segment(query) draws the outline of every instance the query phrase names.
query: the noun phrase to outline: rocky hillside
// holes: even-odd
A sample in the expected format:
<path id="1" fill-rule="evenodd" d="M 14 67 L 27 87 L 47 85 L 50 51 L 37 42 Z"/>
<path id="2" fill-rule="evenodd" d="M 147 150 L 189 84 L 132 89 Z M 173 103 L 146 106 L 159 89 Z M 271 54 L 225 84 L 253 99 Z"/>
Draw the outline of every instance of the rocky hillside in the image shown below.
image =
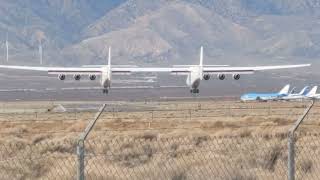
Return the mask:
<path id="1" fill-rule="evenodd" d="M 0 37 L 4 43 L 7 32 L 9 37 L 11 63 L 22 64 L 37 64 L 37 47 L 40 41 L 44 45 L 45 64 L 58 65 L 94 64 L 105 63 L 106 46 L 113 46 L 114 64 L 156 64 L 197 63 L 199 47 L 204 44 L 206 63 L 251 64 L 256 64 L 296 62 L 309 62 L 320 57 L 320 24 L 318 20 L 320 13 L 320 0 L 211 0 L 121 0 L 107 1 L 85 0 L 36 0 L 1 0 L 0 5 Z M 4 58 L 3 49 L 0 53 L 0 57 Z"/>

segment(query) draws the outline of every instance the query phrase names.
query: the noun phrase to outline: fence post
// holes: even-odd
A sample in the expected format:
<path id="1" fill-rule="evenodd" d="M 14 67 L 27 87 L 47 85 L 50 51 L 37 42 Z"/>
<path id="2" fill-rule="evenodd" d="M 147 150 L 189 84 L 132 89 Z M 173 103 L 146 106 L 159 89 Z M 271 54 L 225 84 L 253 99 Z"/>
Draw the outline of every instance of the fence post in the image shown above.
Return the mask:
<path id="1" fill-rule="evenodd" d="M 84 131 L 80 135 L 77 146 L 77 153 L 78 163 L 77 176 L 77 180 L 85 180 L 85 162 L 84 164 L 85 158 L 85 144 L 84 144 L 87 137 L 93 128 L 95 124 L 100 117 L 104 110 L 106 106 L 104 103 L 96 114 L 94 118 L 95 119 L 92 119 L 86 127 Z"/>
<path id="2" fill-rule="evenodd" d="M 83 140 L 79 140 L 77 146 L 77 153 L 78 163 L 77 176 L 77 180 L 84 180 L 85 178 L 84 168 L 85 166 L 84 167 L 85 153 L 84 142 Z"/>
<path id="3" fill-rule="evenodd" d="M 295 160 L 294 158 L 295 154 L 294 147 L 295 149 L 295 144 L 294 140 L 295 142 L 294 134 L 290 133 L 289 132 L 288 143 L 288 180 L 294 180 L 295 178 Z"/>
<path id="4" fill-rule="evenodd" d="M 154 119 L 154 110 L 152 110 L 152 122 Z"/>
<path id="5" fill-rule="evenodd" d="M 290 128 L 288 136 L 288 180 L 295 180 L 295 143 L 295 134 L 294 134 L 297 129 L 302 122 L 307 116 L 314 104 L 314 100 L 312 100 L 312 103 L 307 108 L 304 112 L 302 116 L 297 120 L 292 128 Z"/>

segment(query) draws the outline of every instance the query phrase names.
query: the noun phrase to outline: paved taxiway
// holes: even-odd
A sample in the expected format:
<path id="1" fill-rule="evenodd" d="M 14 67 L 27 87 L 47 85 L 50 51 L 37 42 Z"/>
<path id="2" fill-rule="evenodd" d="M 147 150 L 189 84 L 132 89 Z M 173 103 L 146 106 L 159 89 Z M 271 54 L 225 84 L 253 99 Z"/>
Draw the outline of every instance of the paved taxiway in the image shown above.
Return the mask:
<path id="1" fill-rule="evenodd" d="M 225 81 L 220 81 L 216 79 L 208 81 L 201 81 L 200 95 L 193 95 L 189 93 L 189 88 L 185 87 L 185 77 L 175 76 L 164 76 L 162 75 L 157 78 L 152 77 L 150 78 L 135 76 L 114 77 L 112 87 L 119 87 L 111 90 L 108 95 L 102 94 L 98 81 L 92 82 L 85 80 L 85 77 L 79 82 L 73 80 L 69 76 L 69 80 L 65 81 L 58 80 L 57 77 L 48 77 L 46 73 L 32 72 L 2 71 L 0 74 L 0 101 L 28 101 L 39 100 L 44 101 L 48 100 L 71 101 L 101 101 L 155 99 L 155 100 L 169 98 L 173 97 L 182 98 L 221 96 L 232 96 L 237 97 L 241 94 L 250 91 L 269 91 L 276 90 L 285 83 L 291 83 L 295 86 L 303 86 L 308 83 L 305 77 L 296 77 L 288 82 L 288 78 L 274 78 L 278 75 L 268 76 L 263 73 L 247 76 L 243 76 L 239 81 L 235 81 L 228 76 Z M 256 80 L 264 78 L 263 82 Z"/>

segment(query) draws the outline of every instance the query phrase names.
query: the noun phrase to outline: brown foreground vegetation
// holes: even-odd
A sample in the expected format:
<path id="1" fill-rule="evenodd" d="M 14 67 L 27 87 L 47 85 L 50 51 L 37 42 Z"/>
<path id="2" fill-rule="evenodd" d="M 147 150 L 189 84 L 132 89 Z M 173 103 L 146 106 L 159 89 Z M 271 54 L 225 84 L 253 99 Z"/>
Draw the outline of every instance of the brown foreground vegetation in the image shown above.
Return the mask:
<path id="1" fill-rule="evenodd" d="M 287 132 L 308 105 L 309 102 L 285 102 L 245 103 L 230 101 L 208 101 L 194 102 L 158 102 L 110 103 L 86 141 L 86 175 L 92 179 L 170 179 L 174 180 L 191 179 L 284 179 L 286 175 L 287 143 Z M 76 106 L 76 103 L 65 102 L 41 103 L 30 102 L 21 104 L 11 103 L 3 104 L 0 113 L 0 162 L 2 179 L 72 179 L 76 176 L 77 158 L 76 153 L 77 139 L 95 113 L 90 111 L 70 112 L 57 112 L 53 110 L 58 103 L 67 106 Z M 316 104 L 299 130 L 299 133 L 313 135 L 299 137 L 297 155 L 297 173 L 313 177 L 316 173 L 316 166 L 320 161 L 311 157 L 320 155 L 317 145 L 314 141 L 320 124 L 317 120 L 320 112 L 320 107 Z M 309 147 L 313 151 L 306 151 Z"/>

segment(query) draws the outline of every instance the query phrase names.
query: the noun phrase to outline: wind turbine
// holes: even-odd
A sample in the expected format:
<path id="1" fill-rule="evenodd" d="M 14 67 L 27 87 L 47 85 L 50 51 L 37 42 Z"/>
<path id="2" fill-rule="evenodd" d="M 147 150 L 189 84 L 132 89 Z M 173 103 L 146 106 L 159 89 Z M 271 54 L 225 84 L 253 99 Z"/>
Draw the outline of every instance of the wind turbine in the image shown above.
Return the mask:
<path id="1" fill-rule="evenodd" d="M 39 56 L 40 64 L 41 66 L 43 63 L 43 51 L 42 44 L 42 40 L 45 39 L 45 35 L 43 31 L 39 30 L 38 30 L 35 32 L 36 38 L 39 44 L 38 47 Z"/>
<path id="2" fill-rule="evenodd" d="M 6 45 L 6 62 L 9 62 L 9 49 L 8 36 L 8 32 L 6 35 L 5 47 Z"/>
<path id="3" fill-rule="evenodd" d="M 42 42 L 40 38 L 39 43 L 39 51 L 40 65 L 44 64 L 43 63 L 43 55 Z"/>

